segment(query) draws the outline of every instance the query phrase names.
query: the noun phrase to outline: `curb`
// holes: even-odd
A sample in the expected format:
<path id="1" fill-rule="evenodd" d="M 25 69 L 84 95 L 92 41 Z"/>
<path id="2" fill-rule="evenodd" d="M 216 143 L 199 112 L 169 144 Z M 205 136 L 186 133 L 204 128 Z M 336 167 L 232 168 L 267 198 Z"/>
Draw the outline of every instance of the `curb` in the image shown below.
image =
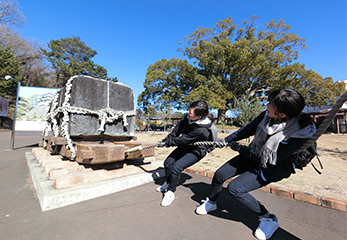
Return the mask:
<path id="1" fill-rule="evenodd" d="M 319 206 L 336 210 L 344 212 L 347 212 L 347 202 L 345 201 L 332 198 L 328 197 L 320 196 L 308 193 L 297 191 L 287 190 L 283 188 L 277 186 L 273 184 L 268 185 L 263 187 L 258 190 L 263 191 L 280 196 L 285 197 L 304 202 Z M 201 170 L 195 170 L 192 168 L 187 168 L 183 171 L 191 173 L 210 178 L 213 178 L 214 172 L 205 171 Z M 229 182 L 233 179 L 228 179 L 227 182 Z"/>

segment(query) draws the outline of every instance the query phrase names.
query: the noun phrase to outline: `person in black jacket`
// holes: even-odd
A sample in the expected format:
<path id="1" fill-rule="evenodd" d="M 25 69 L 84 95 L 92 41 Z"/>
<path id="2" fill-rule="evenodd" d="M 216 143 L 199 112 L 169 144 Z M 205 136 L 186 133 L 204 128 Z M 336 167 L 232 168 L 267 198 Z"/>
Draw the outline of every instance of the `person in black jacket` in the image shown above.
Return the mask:
<path id="1" fill-rule="evenodd" d="M 194 164 L 203 158 L 210 149 L 208 146 L 197 146 L 189 145 L 197 141 L 203 141 L 212 140 L 212 135 L 209 129 L 211 127 L 212 123 L 208 116 L 209 112 L 207 103 L 204 101 L 194 101 L 189 107 L 188 111 L 167 137 L 157 144 L 160 146 L 177 146 L 177 148 L 168 156 L 164 162 L 164 166 L 166 175 L 166 180 L 162 186 L 156 188 L 157 191 L 164 192 L 164 196 L 161 202 L 161 206 L 168 206 L 175 200 L 175 192 L 180 180 L 181 172 L 186 168 Z"/>
<path id="2" fill-rule="evenodd" d="M 272 214 L 248 192 L 262 187 L 270 183 L 279 181 L 290 176 L 295 170 L 295 166 L 292 160 L 296 150 L 300 148 L 306 139 L 312 137 L 317 130 L 311 119 L 308 115 L 302 113 L 305 103 L 304 98 L 298 93 L 291 89 L 282 89 L 270 93 L 268 99 L 267 111 L 263 112 L 252 121 L 224 139 L 217 139 L 221 142 L 227 142 L 232 149 L 239 152 L 239 154 L 223 165 L 216 171 L 212 181 L 210 192 L 206 200 L 196 209 L 196 213 L 202 215 L 217 209 L 216 201 L 225 181 L 230 178 L 239 175 L 229 183 L 227 189 L 230 195 L 236 200 L 248 208 L 259 216 L 260 223 L 254 234 L 258 239 L 269 239 L 279 226 L 276 216 Z M 245 146 L 239 145 L 236 141 L 247 138 L 254 135 L 254 139 L 249 146 Z"/>

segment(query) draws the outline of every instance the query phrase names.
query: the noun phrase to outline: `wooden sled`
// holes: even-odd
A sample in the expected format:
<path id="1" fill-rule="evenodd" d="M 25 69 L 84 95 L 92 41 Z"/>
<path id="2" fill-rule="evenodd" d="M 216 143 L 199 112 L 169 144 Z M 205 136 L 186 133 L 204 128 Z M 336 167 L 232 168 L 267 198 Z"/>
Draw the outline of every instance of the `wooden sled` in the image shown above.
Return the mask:
<path id="1" fill-rule="evenodd" d="M 107 141 L 101 140 L 89 141 L 81 139 L 77 140 L 73 140 L 72 143 L 76 151 L 76 157 L 73 159 L 71 150 L 68 149 L 68 145 L 67 140 L 63 137 L 56 137 L 52 135 L 47 136 L 43 136 L 42 141 L 40 145 L 45 148 L 53 154 L 59 154 L 68 159 L 77 161 L 78 163 L 87 164 L 104 164 L 118 162 L 128 160 L 140 159 L 153 156 L 155 155 L 154 148 L 142 149 L 144 150 L 129 153 L 125 153 L 126 150 L 135 147 L 142 145 L 143 147 L 151 145 L 149 144 L 133 141 L 112 141 L 112 139 L 108 139 Z"/>

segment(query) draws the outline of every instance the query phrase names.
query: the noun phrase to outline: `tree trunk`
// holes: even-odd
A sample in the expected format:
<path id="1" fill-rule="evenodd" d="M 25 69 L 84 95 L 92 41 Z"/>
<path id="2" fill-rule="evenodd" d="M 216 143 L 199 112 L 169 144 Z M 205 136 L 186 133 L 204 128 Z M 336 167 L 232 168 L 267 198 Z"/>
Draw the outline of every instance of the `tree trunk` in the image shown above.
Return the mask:
<path id="1" fill-rule="evenodd" d="M 218 112 L 217 123 L 225 123 L 225 119 L 226 109 L 218 109 Z"/>

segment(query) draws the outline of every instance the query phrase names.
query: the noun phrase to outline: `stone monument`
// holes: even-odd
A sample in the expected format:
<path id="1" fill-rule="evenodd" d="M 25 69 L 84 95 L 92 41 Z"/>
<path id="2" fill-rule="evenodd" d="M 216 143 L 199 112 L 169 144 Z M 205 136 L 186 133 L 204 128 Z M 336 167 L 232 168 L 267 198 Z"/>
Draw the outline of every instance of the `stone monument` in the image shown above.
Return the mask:
<path id="1" fill-rule="evenodd" d="M 128 141 L 134 140 L 135 134 L 135 114 L 133 89 L 121 83 L 108 81 L 80 75 L 71 77 L 67 82 L 65 86 L 59 90 L 53 99 L 46 113 L 46 120 L 47 126 L 44 132 L 44 140 L 43 145 L 51 151 L 81 162 L 94 164 L 124 160 L 125 158 L 133 156 L 130 158 L 141 157 L 141 154 L 150 155 L 154 155 L 154 149 L 145 150 L 141 153 L 130 154 L 126 157 L 124 152 L 127 146 L 135 146 L 137 145 Z M 50 125 L 54 135 L 48 135 L 48 129 Z"/>

